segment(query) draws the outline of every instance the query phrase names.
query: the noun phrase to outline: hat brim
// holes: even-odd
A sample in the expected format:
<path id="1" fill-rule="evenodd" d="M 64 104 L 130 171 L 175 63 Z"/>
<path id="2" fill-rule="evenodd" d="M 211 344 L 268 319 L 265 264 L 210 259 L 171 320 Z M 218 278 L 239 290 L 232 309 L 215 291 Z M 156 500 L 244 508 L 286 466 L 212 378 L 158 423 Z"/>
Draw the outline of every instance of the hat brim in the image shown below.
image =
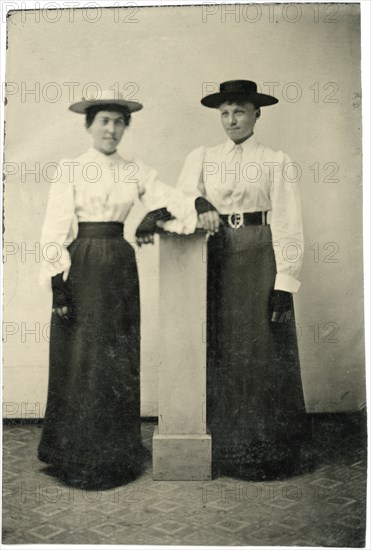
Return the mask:
<path id="1" fill-rule="evenodd" d="M 94 106 L 102 105 L 116 105 L 121 107 L 125 107 L 129 112 L 133 112 L 141 110 L 143 107 L 142 103 L 132 101 L 108 99 L 96 99 L 92 100 L 83 100 L 75 103 L 69 106 L 70 110 L 76 113 L 85 114 L 87 109 Z"/>
<path id="2" fill-rule="evenodd" d="M 205 106 L 211 108 L 217 108 L 226 101 L 230 101 L 240 99 L 245 101 L 249 101 L 253 103 L 258 107 L 269 106 L 278 103 L 278 99 L 272 96 L 266 94 L 258 93 L 259 92 L 253 93 L 225 92 L 220 92 L 218 93 L 211 94 L 201 99 L 201 103 Z"/>

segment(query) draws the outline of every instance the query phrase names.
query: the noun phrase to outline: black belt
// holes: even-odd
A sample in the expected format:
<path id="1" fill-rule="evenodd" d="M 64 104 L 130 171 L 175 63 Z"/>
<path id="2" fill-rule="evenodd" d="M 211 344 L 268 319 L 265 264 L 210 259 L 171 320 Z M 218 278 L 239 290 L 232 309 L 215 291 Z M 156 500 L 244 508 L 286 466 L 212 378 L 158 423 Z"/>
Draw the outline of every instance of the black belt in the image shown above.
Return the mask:
<path id="1" fill-rule="evenodd" d="M 267 225 L 267 211 L 263 212 L 259 211 L 260 212 L 239 213 L 235 213 L 227 215 L 221 213 L 220 217 L 224 224 L 234 229 L 237 229 L 244 226 L 253 225 Z"/>
<path id="2" fill-rule="evenodd" d="M 123 223 L 119 222 L 78 222 L 78 238 L 123 238 L 123 231 L 124 227 Z"/>

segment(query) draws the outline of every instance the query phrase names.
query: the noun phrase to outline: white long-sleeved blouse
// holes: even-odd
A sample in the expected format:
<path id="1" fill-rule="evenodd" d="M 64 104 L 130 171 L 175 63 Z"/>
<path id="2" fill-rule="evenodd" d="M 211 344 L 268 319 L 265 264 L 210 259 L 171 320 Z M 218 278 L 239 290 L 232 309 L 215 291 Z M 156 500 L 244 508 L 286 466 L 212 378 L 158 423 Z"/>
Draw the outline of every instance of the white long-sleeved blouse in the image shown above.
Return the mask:
<path id="1" fill-rule="evenodd" d="M 163 183 L 157 177 L 157 172 L 139 160 L 127 161 L 117 152 L 108 156 L 91 147 L 87 152 L 74 159 L 61 159 L 50 187 L 46 213 L 41 235 L 42 259 L 40 274 L 40 284 L 50 286 L 50 277 L 63 272 L 67 278 L 71 263 L 70 257 L 66 244 L 76 239 L 76 222 L 108 222 L 115 221 L 124 223 L 135 201 L 140 198 L 145 207 L 149 211 L 164 207 L 176 218 L 166 224 L 166 230 L 186 234 L 194 232 L 197 222 L 197 215 L 194 205 L 194 198 L 185 196 L 182 192 Z"/>
<path id="2" fill-rule="evenodd" d="M 298 279 L 303 257 L 303 234 L 301 210 L 298 183 L 298 168 L 285 153 L 261 146 L 254 135 L 238 146 L 231 140 L 212 148 L 200 147 L 192 151 L 187 157 L 176 186 L 189 196 L 205 196 L 221 214 L 229 214 L 246 212 L 269 211 L 268 220 L 270 224 L 277 271 L 274 289 L 296 293 L 300 286 Z"/>

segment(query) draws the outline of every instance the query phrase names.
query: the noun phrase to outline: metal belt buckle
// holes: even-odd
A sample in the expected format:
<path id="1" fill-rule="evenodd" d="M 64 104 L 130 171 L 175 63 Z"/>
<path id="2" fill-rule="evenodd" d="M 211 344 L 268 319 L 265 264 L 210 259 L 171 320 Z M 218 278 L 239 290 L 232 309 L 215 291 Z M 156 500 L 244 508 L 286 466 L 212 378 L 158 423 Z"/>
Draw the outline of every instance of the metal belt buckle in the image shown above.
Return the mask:
<path id="1" fill-rule="evenodd" d="M 233 214 L 229 214 L 228 217 L 228 223 L 231 228 L 236 229 L 237 229 L 243 226 L 244 218 L 243 214 L 241 213 L 235 213 Z"/>

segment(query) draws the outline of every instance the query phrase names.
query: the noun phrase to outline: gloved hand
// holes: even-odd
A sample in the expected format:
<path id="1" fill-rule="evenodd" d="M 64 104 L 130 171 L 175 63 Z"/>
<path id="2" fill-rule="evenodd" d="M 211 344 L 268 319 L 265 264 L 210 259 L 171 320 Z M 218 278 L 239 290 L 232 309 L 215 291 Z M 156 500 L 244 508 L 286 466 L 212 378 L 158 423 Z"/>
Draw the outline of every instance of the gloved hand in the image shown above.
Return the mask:
<path id="1" fill-rule="evenodd" d="M 216 209 L 208 200 L 203 197 L 198 197 L 195 201 L 195 207 L 198 214 L 198 218 L 201 224 L 201 227 L 207 231 L 208 233 L 212 235 L 218 231 L 220 223 L 219 215 Z"/>
<path id="2" fill-rule="evenodd" d="M 64 324 L 70 324 L 72 320 L 74 320 L 76 316 L 75 307 L 73 303 L 71 282 L 70 280 L 64 281 L 62 272 L 53 277 L 52 278 L 53 305 L 52 312 L 57 314 Z"/>
<path id="3" fill-rule="evenodd" d="M 272 312 L 271 321 L 281 323 L 289 321 L 292 317 L 292 294 L 288 292 L 279 290 L 273 290 L 271 295 L 271 299 L 270 303 Z"/>
<path id="4" fill-rule="evenodd" d="M 154 244 L 154 234 L 156 230 L 158 221 L 168 221 L 174 218 L 173 217 L 166 208 L 162 208 L 155 210 L 148 213 L 146 215 L 142 220 L 137 228 L 135 235 L 138 246 L 149 243 Z"/>

